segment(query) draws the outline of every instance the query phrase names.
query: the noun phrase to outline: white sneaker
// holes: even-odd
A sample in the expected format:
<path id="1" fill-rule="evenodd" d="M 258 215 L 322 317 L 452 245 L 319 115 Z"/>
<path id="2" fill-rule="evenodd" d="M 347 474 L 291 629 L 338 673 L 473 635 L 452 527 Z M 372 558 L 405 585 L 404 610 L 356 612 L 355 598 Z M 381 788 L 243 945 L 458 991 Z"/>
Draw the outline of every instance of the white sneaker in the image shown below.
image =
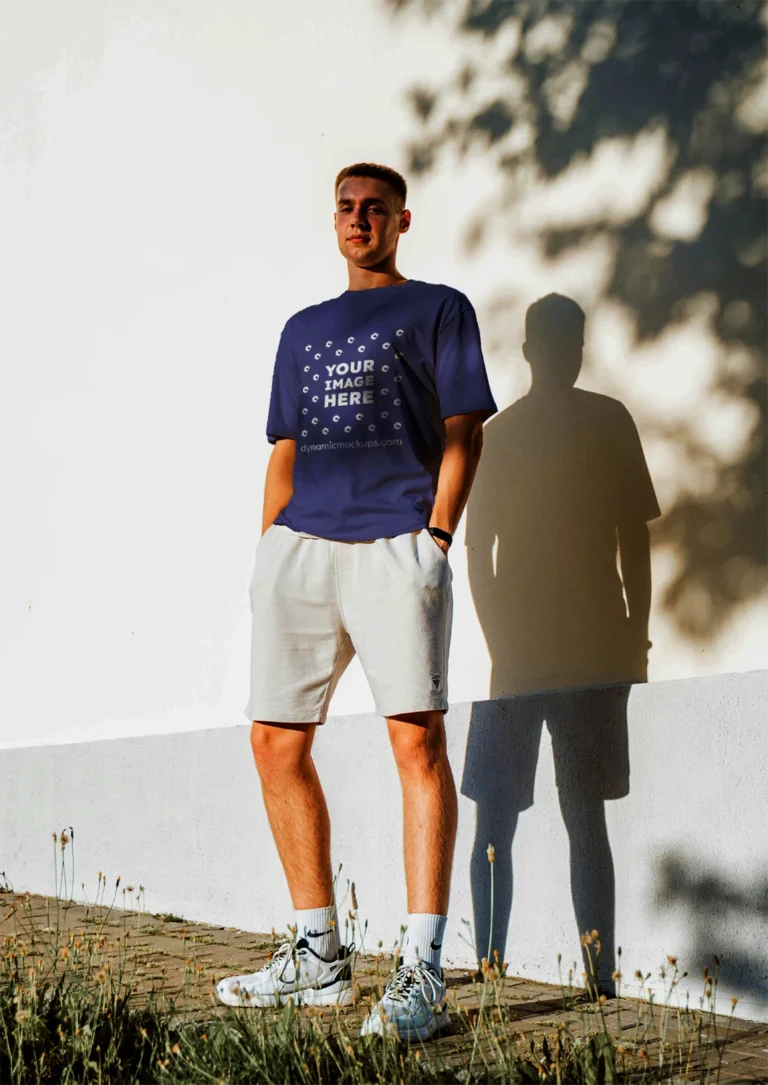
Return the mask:
<path id="1" fill-rule="evenodd" d="M 351 963 L 354 946 L 341 947 L 333 960 L 324 960 L 311 949 L 306 939 L 301 938 L 293 946 L 291 942 L 284 942 L 275 952 L 270 962 L 255 973 L 231 977 L 221 980 L 216 989 L 219 999 L 227 1005 L 241 1007 L 264 1007 L 281 1005 L 291 1000 L 298 1004 L 320 1006 L 349 1004 L 354 1001 Z"/>
<path id="2" fill-rule="evenodd" d="M 441 970 L 440 974 L 431 966 L 420 962 L 416 964 L 401 964 L 385 990 L 383 997 L 372 1009 L 363 1023 L 360 1035 L 381 1034 L 394 1035 L 406 1040 L 425 1040 L 450 1023 L 446 1002 L 446 988 Z"/>

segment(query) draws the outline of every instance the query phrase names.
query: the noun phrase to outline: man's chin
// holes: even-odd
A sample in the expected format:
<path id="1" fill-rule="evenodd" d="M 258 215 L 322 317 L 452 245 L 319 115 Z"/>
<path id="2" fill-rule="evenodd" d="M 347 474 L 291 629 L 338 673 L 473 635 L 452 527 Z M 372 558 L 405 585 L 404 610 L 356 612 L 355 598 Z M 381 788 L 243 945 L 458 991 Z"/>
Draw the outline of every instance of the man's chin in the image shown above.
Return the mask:
<path id="1" fill-rule="evenodd" d="M 377 261 L 376 253 L 367 246 L 360 246 L 358 247 L 351 247 L 346 250 L 344 254 L 349 262 L 360 268 L 365 268 L 375 264 Z"/>

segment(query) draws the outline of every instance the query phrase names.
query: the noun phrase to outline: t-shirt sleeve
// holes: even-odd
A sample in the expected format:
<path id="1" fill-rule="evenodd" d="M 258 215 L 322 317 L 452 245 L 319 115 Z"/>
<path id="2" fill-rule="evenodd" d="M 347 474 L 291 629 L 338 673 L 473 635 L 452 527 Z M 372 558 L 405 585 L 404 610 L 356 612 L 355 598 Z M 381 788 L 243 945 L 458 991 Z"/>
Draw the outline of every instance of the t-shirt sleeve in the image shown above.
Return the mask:
<path id="1" fill-rule="evenodd" d="M 637 428 L 629 412 L 622 406 L 619 416 L 619 440 L 615 443 L 619 516 L 620 520 L 641 520 L 646 522 L 658 518 L 661 513 Z"/>
<path id="2" fill-rule="evenodd" d="M 489 383 L 482 351 L 479 327 L 474 309 L 464 296 L 455 308 L 445 314 L 445 318 L 438 330 L 435 366 L 435 378 L 441 418 L 483 410 L 486 418 L 496 413 L 497 409 Z"/>
<path id="3" fill-rule="evenodd" d="M 274 365 L 266 431 L 269 442 L 274 445 L 279 438 L 296 439 L 298 435 L 299 403 L 299 382 L 298 367 L 291 345 L 291 333 L 289 324 L 286 324 L 281 335 Z"/>

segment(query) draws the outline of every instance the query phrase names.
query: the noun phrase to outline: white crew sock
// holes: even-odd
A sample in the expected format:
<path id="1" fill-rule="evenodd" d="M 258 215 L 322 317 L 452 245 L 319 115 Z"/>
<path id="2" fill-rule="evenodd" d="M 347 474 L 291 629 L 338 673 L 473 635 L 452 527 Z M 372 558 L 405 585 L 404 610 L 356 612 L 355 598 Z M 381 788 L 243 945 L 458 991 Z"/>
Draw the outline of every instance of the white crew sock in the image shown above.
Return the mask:
<path id="1" fill-rule="evenodd" d="M 295 920 L 297 928 L 296 940 L 305 938 L 313 951 L 321 957 L 327 960 L 332 960 L 337 956 L 339 947 L 338 930 L 338 921 L 335 903 L 331 903 L 328 907 L 295 911 Z"/>
<path id="2" fill-rule="evenodd" d="M 441 966 L 441 952 L 444 933 L 447 921 L 447 916 L 425 913 L 409 914 L 406 936 L 403 948 L 403 964 L 413 964 L 421 961 L 430 965 L 439 971 Z"/>

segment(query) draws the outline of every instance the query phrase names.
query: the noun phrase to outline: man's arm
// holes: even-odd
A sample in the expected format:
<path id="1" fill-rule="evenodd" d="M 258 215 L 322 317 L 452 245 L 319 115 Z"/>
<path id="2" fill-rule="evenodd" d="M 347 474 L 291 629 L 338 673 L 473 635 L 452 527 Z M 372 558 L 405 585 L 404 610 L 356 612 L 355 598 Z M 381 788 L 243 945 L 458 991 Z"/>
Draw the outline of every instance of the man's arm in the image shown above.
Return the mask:
<path id="1" fill-rule="evenodd" d="M 288 503 L 293 493 L 293 474 L 296 451 L 296 441 L 288 438 L 281 438 L 276 441 L 269 459 L 265 482 L 262 527 L 262 535 L 271 526 L 279 513 Z"/>
<path id="2" fill-rule="evenodd" d="M 455 415 L 445 419 L 446 435 L 446 444 L 440 468 L 436 495 L 429 526 L 437 527 L 454 534 L 467 502 L 481 453 L 483 442 L 483 418 L 486 412 L 477 411 L 467 414 Z M 448 544 L 435 539 L 437 543 L 447 550 Z"/>
<path id="3" fill-rule="evenodd" d="M 642 680 L 647 680 L 647 663 L 649 620 L 651 597 L 651 573 L 649 529 L 645 521 L 637 518 L 627 518 L 618 524 L 617 529 L 622 579 L 624 586 L 629 614 L 629 627 L 631 650 Z"/>

